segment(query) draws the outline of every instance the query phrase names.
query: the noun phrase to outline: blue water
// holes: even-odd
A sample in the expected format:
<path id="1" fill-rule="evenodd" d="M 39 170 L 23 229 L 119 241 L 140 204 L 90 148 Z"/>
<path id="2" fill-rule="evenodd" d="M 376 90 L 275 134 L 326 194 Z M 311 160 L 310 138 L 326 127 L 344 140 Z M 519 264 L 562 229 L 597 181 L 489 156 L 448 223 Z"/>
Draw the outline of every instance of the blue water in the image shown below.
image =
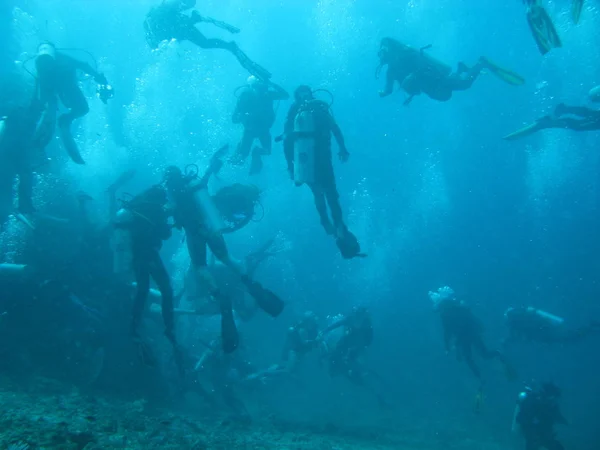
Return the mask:
<path id="1" fill-rule="evenodd" d="M 343 211 L 368 258 L 345 261 L 320 227 L 310 191 L 289 182 L 281 146 L 276 143 L 261 175 L 249 179 L 246 168 L 225 166 L 217 183 L 248 182 L 261 187 L 264 218 L 227 238 L 230 251 L 240 258 L 274 236 L 283 251 L 260 268 L 260 279 L 287 301 L 286 313 L 275 321 L 261 315 L 243 327 L 243 340 L 255 364 L 265 367 L 279 359 L 283 334 L 307 308 L 322 319 L 366 304 L 373 314 L 375 338 L 367 364 L 388 380 L 396 418 L 417 424 L 457 422 L 506 442 L 515 398 L 524 381 L 552 379 L 563 388 L 563 409 L 571 425 L 560 432 L 569 448 L 598 449 L 600 402 L 598 338 L 568 347 L 529 345 L 513 349 L 510 355 L 519 370 L 519 383 L 507 383 L 493 365 L 480 362 L 487 380 L 485 416 L 473 416 L 471 400 L 478 386 L 464 365 L 445 355 L 438 321 L 426 292 L 447 284 L 475 310 L 486 326 L 489 346 L 498 345 L 506 333 L 501 316 L 508 306 L 532 305 L 555 313 L 576 326 L 599 316 L 600 227 L 598 174 L 600 170 L 599 132 L 578 133 L 552 129 L 512 143 L 500 137 L 549 112 L 558 103 L 585 104 L 588 90 L 600 83 L 599 2 L 587 0 L 579 26 L 572 24 L 568 0 L 545 1 L 563 41 L 563 47 L 541 57 L 527 26 L 521 1 L 479 2 L 472 0 L 363 0 L 209 1 L 199 3 L 200 12 L 230 22 L 243 30 L 235 39 L 249 56 L 273 72 L 273 80 L 291 92 L 299 83 L 329 90 L 334 95 L 333 112 L 344 134 L 351 157 L 346 165 L 334 162 Z M 35 176 L 34 202 L 40 211 L 62 217 L 74 214 L 76 193 L 83 190 L 95 199 L 91 214 L 103 219 L 106 209 L 103 191 L 124 170 L 135 168 L 138 174 L 126 191 L 136 193 L 159 180 L 166 164 L 207 166 L 212 151 L 226 143 L 236 146 L 242 130 L 231 122 L 236 87 L 244 84 L 248 75 L 224 50 L 199 50 L 188 43 L 172 44 L 160 52 L 152 52 L 145 43 L 142 22 L 155 0 L 94 1 L 90 0 L 4 0 L 0 6 L 1 70 L 0 102 L 17 94 L 27 96 L 34 79 L 24 71 L 39 42 L 48 38 L 62 48 L 89 50 L 95 59 L 75 49 L 71 54 L 97 65 L 115 87 L 116 96 L 105 106 L 95 96 L 95 83 L 85 78 L 81 83 L 92 110 L 72 128 L 87 164 L 79 167 L 68 161 L 57 139 L 47 149 L 51 162 Z M 377 94 L 384 82 L 374 76 L 380 39 L 389 35 L 418 48 L 431 44 L 430 54 L 454 66 L 459 60 L 471 65 L 482 55 L 525 76 L 525 86 L 508 86 L 489 74 L 481 77 L 469 91 L 455 93 L 450 102 L 440 103 L 421 95 L 406 108 L 401 91 L 381 100 Z M 358 387 L 331 381 L 313 360 L 305 371 L 305 392 L 291 385 L 247 401 L 265 401 L 276 414 L 323 420 L 322 398 L 335 405 L 342 422 L 370 424 L 377 408 Z M 2 261 L 22 263 L 30 244 L 26 228 L 9 218 L 0 239 Z M 180 234 L 165 244 L 162 254 L 177 286 L 188 263 Z M 123 323 L 114 326 L 111 340 L 125 339 L 129 308 L 122 308 Z M 64 247 L 34 257 L 61 260 L 72 244 L 64 240 Z M 281 131 L 289 102 L 281 102 L 273 132 Z M 227 38 L 227 32 L 201 24 L 206 35 Z M 100 379 L 104 391 L 120 391 L 119 382 Z M 12 210 L 5 189 L 0 205 L 3 218 Z M 37 327 L 42 320 L 17 317 L 26 326 Z M 3 292 L 4 310 L 17 300 Z M 106 370 L 119 374 L 117 363 Z"/>

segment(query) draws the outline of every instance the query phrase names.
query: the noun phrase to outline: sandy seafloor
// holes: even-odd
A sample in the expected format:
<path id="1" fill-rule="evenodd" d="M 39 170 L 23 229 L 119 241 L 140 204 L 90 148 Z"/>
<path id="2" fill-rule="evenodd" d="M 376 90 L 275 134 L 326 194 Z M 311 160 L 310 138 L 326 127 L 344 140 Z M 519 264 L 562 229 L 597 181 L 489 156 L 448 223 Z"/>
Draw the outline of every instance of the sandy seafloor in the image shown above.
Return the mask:
<path id="1" fill-rule="evenodd" d="M 442 428 L 425 423 L 417 425 L 399 422 L 392 411 L 388 417 L 375 420 L 376 425 L 359 425 L 346 427 L 329 423 L 314 424 L 282 421 L 272 414 L 244 423 L 212 413 L 208 415 L 152 407 L 142 400 L 126 402 L 79 391 L 52 380 L 40 379 L 26 387 L 0 378 L 0 450 L 31 450 L 54 449 L 66 450 L 135 449 L 187 449 L 191 450 L 220 449 L 342 450 L 346 449 L 403 450 L 501 450 L 512 448 L 491 438 L 473 437 L 472 433 L 459 426 Z"/>

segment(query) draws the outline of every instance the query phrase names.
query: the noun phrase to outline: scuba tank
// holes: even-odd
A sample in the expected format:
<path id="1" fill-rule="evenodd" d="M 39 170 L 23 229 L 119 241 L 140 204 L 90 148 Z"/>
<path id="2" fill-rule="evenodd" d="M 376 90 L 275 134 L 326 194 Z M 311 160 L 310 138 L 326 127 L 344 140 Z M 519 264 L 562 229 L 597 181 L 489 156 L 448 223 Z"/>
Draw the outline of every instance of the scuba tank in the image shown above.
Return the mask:
<path id="1" fill-rule="evenodd" d="M 294 132 L 296 136 L 294 143 L 294 182 L 299 186 L 305 183 L 314 183 L 315 179 L 315 123 L 312 111 L 306 107 L 301 109 L 294 119 Z"/>
<path id="2" fill-rule="evenodd" d="M 227 228 L 221 215 L 208 191 L 207 187 L 203 186 L 196 189 L 193 195 L 195 204 L 198 209 L 201 213 L 203 219 L 204 225 L 208 231 L 214 234 L 219 234 L 225 231 Z"/>
<path id="3" fill-rule="evenodd" d="M 23 277 L 27 269 L 26 265 L 21 264 L 1 263 L 0 266 L 0 279 L 9 279 L 11 280 L 17 278 Z"/>
<path id="4" fill-rule="evenodd" d="M 526 388 L 523 392 L 519 393 L 516 406 L 515 405 L 511 427 L 511 432 L 515 433 L 518 429 L 518 424 L 517 422 L 518 416 L 521 410 L 521 405 L 526 399 L 528 395 L 528 392 L 532 392 L 530 388 Z"/>
<path id="5" fill-rule="evenodd" d="M 114 253 L 113 262 L 113 272 L 120 275 L 128 275 L 132 269 L 133 262 L 132 245 L 132 239 L 131 232 L 128 226 L 133 222 L 133 216 L 132 212 L 122 207 L 116 214 L 115 219 L 115 228 L 113 236 L 113 249 Z"/>
<path id="6" fill-rule="evenodd" d="M 527 310 L 528 313 L 534 313 L 548 323 L 556 326 L 564 324 L 564 319 L 560 317 L 536 308 L 528 307 Z"/>

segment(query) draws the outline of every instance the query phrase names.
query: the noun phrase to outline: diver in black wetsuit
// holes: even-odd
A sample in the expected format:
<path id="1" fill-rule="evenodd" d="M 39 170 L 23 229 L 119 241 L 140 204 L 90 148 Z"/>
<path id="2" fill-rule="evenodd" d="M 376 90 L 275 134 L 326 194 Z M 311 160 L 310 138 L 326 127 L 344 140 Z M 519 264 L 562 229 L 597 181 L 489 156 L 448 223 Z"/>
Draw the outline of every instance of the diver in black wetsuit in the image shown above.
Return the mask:
<path id="1" fill-rule="evenodd" d="M 282 301 L 272 293 L 250 278 L 230 256 L 221 229 L 216 229 L 207 206 L 197 199 L 203 192 L 208 196 L 206 189 L 210 176 L 218 171 L 222 165 L 221 159 L 217 156 L 212 159 L 211 164 L 204 176 L 200 179 L 195 176 L 184 175 L 182 171 L 176 167 L 172 166 L 167 169 L 165 175 L 165 182 L 171 202 L 174 206 L 173 213 L 176 227 L 184 230 L 186 234 L 186 240 L 193 271 L 198 281 L 202 281 L 207 284 L 210 295 L 218 301 L 220 307 L 222 333 L 221 340 L 226 353 L 232 352 L 238 347 L 239 339 L 233 315 L 233 309 L 232 299 L 221 291 L 209 271 L 207 265 L 207 245 L 220 261 L 237 274 L 259 306 L 270 315 L 277 316 L 282 312 L 284 306 Z M 213 201 L 206 199 L 207 203 Z"/>
<path id="2" fill-rule="evenodd" d="M 532 307 L 522 307 L 520 308 L 509 308 L 505 313 L 506 324 L 509 329 L 509 335 L 504 344 L 521 341 L 537 342 L 549 344 L 562 344 L 575 343 L 583 340 L 594 334 L 600 334 L 600 323 L 597 321 L 592 321 L 589 325 L 576 329 L 570 329 L 566 327 L 562 318 L 556 316 Z"/>
<path id="3" fill-rule="evenodd" d="M 567 424 L 566 420 L 562 414 L 558 402 L 561 393 L 559 388 L 552 383 L 546 383 L 536 390 L 529 388 L 519 394 L 517 405 L 515 411 L 513 422 L 513 432 L 518 427 L 526 442 L 526 450 L 538 450 L 541 448 L 548 450 L 564 450 L 563 445 L 557 440 L 554 428 L 555 424 Z"/>
<path id="4" fill-rule="evenodd" d="M 45 109 L 44 116 L 35 136 L 36 145 L 41 149 L 45 148 L 53 137 L 59 100 L 68 108 L 68 112 L 58 117 L 58 125 L 63 143 L 72 160 L 80 165 L 85 163 L 79 152 L 71 134 L 70 128 L 73 121 L 86 115 L 89 111 L 87 100 L 78 85 L 77 74 L 78 70 L 93 77 L 100 86 L 101 99 L 105 101 L 112 96 L 112 90 L 103 74 L 99 73 L 88 64 L 73 58 L 57 50 L 54 44 L 48 42 L 40 44 L 35 62 L 37 70 L 37 88 L 39 101 Z"/>
<path id="5" fill-rule="evenodd" d="M 483 324 L 463 302 L 457 300 L 452 289 L 445 287 L 435 292 L 428 293 L 441 319 L 443 331 L 445 350 L 450 353 L 454 344 L 458 361 L 464 359 L 472 373 L 482 382 L 482 377 L 479 369 L 473 359 L 473 351 L 486 360 L 497 359 L 506 367 L 508 377 L 514 376 L 503 355 L 498 350 L 489 350 L 483 340 Z"/>
<path id="6" fill-rule="evenodd" d="M 242 164 L 250 154 L 253 142 L 258 139 L 262 147 L 256 147 L 252 152 L 252 159 L 250 171 L 250 176 L 259 173 L 263 165 L 261 155 L 270 155 L 272 150 L 272 139 L 270 130 L 275 120 L 274 101 L 289 99 L 289 94 L 281 87 L 272 83 L 267 83 L 250 76 L 249 86 L 240 93 L 232 118 L 233 124 L 241 123 L 244 128 L 243 135 L 236 153 L 230 160 L 237 164 Z"/>
<path id="7" fill-rule="evenodd" d="M 131 334 L 135 342 L 140 345 L 140 353 L 145 363 L 150 365 L 154 364 L 153 358 L 141 339 L 140 327 L 145 304 L 150 290 L 150 278 L 154 280 L 162 296 L 162 310 L 166 338 L 176 347 L 174 312 L 174 295 L 169 275 L 159 253 L 163 241 L 171 237 L 171 227 L 168 223 L 168 214 L 165 208 L 167 203 L 167 196 L 165 190 L 160 186 L 153 186 L 126 203 L 124 208 L 117 214 L 118 220 L 114 227 L 128 230 L 131 237 L 131 248 L 133 271 L 137 283 L 131 327 Z"/>
<path id="8" fill-rule="evenodd" d="M 268 71 L 249 59 L 247 55 L 240 49 L 235 41 L 226 41 L 219 39 L 208 39 L 197 29 L 195 25 L 202 22 L 210 23 L 225 29 L 233 33 L 238 33 L 239 29 L 207 17 L 201 16 L 195 9 L 190 16 L 186 16 L 183 12 L 195 7 L 196 0 L 163 0 L 161 4 L 151 9 L 146 18 L 144 25 L 147 41 L 151 48 L 158 48 L 161 41 L 174 39 L 190 41 L 197 46 L 204 49 L 224 49 L 232 53 L 246 70 L 262 80 L 268 80 L 271 76 Z"/>
<path id="9" fill-rule="evenodd" d="M 301 85 L 294 92 L 295 101 L 289 109 L 284 128 L 284 135 L 277 139 L 283 139 L 284 151 L 290 177 L 299 185 L 305 182 L 311 189 L 313 193 L 316 207 L 321 223 L 327 234 L 336 235 L 338 247 L 345 258 L 352 258 L 358 256 L 365 256 L 360 253 L 360 246 L 357 240 L 344 223 L 336 183 L 332 160 L 331 135 L 335 137 L 339 148 L 338 157 L 342 162 L 346 162 L 349 156 L 341 130 L 332 115 L 327 104 L 314 98 L 312 90 L 309 86 Z M 313 140 L 313 160 L 312 167 L 308 170 L 314 174 L 310 179 L 298 181 L 295 166 L 296 151 L 295 147 L 298 142 L 307 139 Z M 314 131 L 308 132 L 297 131 L 296 126 L 301 114 L 308 114 L 314 127 Z"/>
<path id="10" fill-rule="evenodd" d="M 36 156 L 33 138 L 37 122 L 41 116 L 42 110 L 38 102 L 34 100 L 27 109 L 15 107 L 6 111 L 6 116 L 0 118 L 0 162 L 1 172 L 0 179 L 1 191 L 11 194 L 15 176 L 19 178 L 18 191 L 18 212 L 25 214 L 35 212 L 32 200 L 33 180 L 32 163 Z"/>

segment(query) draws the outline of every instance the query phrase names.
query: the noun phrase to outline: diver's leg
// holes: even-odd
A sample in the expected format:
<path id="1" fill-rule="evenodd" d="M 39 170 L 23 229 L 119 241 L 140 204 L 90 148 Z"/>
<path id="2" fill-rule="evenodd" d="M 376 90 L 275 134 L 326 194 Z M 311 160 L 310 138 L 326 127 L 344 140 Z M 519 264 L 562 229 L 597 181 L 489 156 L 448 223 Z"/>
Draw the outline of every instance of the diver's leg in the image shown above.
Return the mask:
<path id="1" fill-rule="evenodd" d="M 174 295 L 169 275 L 159 254 L 155 252 L 150 263 L 150 273 L 156 284 L 162 296 L 162 312 L 165 329 L 165 336 L 174 344 L 176 343 L 175 332 L 174 307 Z"/>
<path id="2" fill-rule="evenodd" d="M 315 183 L 311 183 L 310 187 L 313 193 L 316 208 L 320 218 L 321 223 L 325 230 L 327 234 L 331 235 L 335 233 L 335 229 L 328 215 L 325 193 L 322 187 Z"/>
<path id="3" fill-rule="evenodd" d="M 342 211 L 339 198 L 339 194 L 334 179 L 328 185 L 324 192 L 331 215 L 331 216 L 336 232 L 340 235 L 344 234 L 347 230 L 346 224 L 344 224 Z"/>
<path id="4" fill-rule="evenodd" d="M 478 368 L 474 362 L 473 357 L 471 345 L 470 343 L 462 343 L 460 350 L 464 358 L 464 359 L 472 373 L 477 377 L 477 379 L 481 380 L 481 374 Z"/>
<path id="5" fill-rule="evenodd" d="M 203 49 L 224 49 L 233 52 L 237 46 L 234 41 L 226 41 L 214 38 L 210 39 L 206 38 L 198 29 L 193 26 L 190 26 L 184 30 L 184 32 L 177 36 L 177 39 L 186 40 Z"/>
<path id="6" fill-rule="evenodd" d="M 237 147 L 236 153 L 231 157 L 230 162 L 234 164 L 239 165 L 243 164 L 249 155 L 251 150 L 252 145 L 255 138 L 255 134 L 246 128 L 244 128 L 243 134 L 241 139 Z"/>
<path id="7" fill-rule="evenodd" d="M 150 272 L 146 255 L 137 255 L 133 263 L 136 282 L 137 285 L 132 316 L 131 333 L 133 337 L 139 337 L 139 332 L 138 328 L 141 322 L 144 308 L 144 305 L 150 289 Z"/>
<path id="8" fill-rule="evenodd" d="M 58 119 L 58 123 L 61 128 L 68 129 L 74 120 L 88 114 L 89 110 L 89 106 L 83 93 L 76 84 L 60 91 L 59 96 L 64 105 L 70 109 L 70 111 L 62 115 Z"/>
<path id="9" fill-rule="evenodd" d="M 259 141 L 261 145 L 261 155 L 271 155 L 272 151 L 272 137 L 269 129 L 267 128 L 257 133 Z"/>

